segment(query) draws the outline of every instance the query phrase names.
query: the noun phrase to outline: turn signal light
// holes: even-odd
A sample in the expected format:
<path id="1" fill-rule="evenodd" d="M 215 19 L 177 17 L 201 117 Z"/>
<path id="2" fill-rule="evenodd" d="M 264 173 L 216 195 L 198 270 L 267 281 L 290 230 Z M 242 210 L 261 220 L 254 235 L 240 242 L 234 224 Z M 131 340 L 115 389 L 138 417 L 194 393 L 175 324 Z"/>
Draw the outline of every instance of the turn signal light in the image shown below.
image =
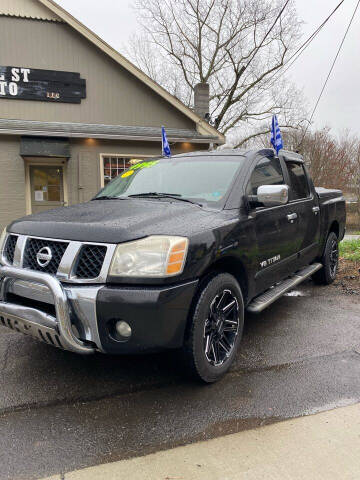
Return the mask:
<path id="1" fill-rule="evenodd" d="M 181 272 L 182 271 L 186 255 L 188 243 L 187 240 L 182 240 L 174 245 L 171 249 L 169 254 L 167 268 L 166 273 L 169 275 L 173 275 Z"/>

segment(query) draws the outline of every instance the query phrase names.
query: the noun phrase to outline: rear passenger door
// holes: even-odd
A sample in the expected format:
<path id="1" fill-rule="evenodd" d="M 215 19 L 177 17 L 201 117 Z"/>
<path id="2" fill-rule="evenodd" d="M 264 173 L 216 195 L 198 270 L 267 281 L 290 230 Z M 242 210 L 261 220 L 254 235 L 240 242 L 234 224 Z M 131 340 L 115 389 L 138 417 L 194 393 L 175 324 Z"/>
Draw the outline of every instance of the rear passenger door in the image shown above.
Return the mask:
<path id="1" fill-rule="evenodd" d="M 288 216 L 294 213 L 292 206 L 288 204 L 279 206 L 267 207 L 258 203 L 250 205 L 250 213 L 249 217 L 253 223 L 256 237 L 256 243 L 251 252 L 255 266 L 255 277 L 256 293 L 260 293 L 294 272 L 297 258 L 299 241 L 297 237 L 298 233 L 297 221 Z M 258 187 L 262 185 L 286 184 L 286 178 L 284 174 L 285 164 L 276 157 L 263 157 L 258 159 L 252 171 L 250 179 L 247 184 L 246 191 L 247 197 L 256 196 Z"/>
<path id="2" fill-rule="evenodd" d="M 315 195 L 310 184 L 308 174 L 302 161 L 290 160 L 285 158 L 287 171 L 286 174 L 287 178 L 287 182 L 290 188 L 290 198 L 289 205 L 294 213 L 297 215 L 297 230 L 296 237 L 298 241 L 297 249 L 299 253 L 298 264 L 299 268 L 312 262 L 315 258 L 318 252 L 320 236 L 320 213 L 318 199 Z"/>

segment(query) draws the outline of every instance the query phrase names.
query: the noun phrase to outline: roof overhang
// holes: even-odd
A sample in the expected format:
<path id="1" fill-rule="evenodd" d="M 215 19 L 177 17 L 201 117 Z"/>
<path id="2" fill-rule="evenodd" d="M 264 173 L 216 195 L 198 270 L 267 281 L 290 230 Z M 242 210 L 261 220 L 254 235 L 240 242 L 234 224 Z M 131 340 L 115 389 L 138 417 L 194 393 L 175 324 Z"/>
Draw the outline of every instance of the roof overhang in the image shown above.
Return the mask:
<path id="1" fill-rule="evenodd" d="M 51 122 L 45 122 L 25 120 L 16 120 L 0 119 L 0 135 L 9 135 L 47 137 L 76 138 L 87 138 L 117 140 L 161 142 L 162 137 L 161 132 L 161 128 L 147 127 L 112 125 L 73 123 Z M 169 128 L 167 131 L 168 140 L 173 143 L 185 142 L 206 144 L 215 143 L 219 143 L 218 137 L 209 135 L 205 136 L 200 134 L 194 130 L 174 129 Z"/>
<path id="2" fill-rule="evenodd" d="M 0 3 L 0 16 L 4 16 L 37 20 L 57 22 L 63 23 L 63 20 L 59 17 L 52 11 L 41 4 L 40 4 L 38 0 L 8 0 L 6 1 L 2 0 Z"/>

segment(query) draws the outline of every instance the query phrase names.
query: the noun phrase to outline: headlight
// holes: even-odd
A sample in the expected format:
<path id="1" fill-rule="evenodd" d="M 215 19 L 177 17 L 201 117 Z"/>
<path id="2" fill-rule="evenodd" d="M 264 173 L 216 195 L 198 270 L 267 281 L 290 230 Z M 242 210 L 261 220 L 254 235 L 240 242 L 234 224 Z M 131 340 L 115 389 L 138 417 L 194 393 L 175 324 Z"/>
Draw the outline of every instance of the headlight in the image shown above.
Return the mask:
<path id="1" fill-rule="evenodd" d="M 5 227 L 0 237 L 0 260 L 2 256 L 3 255 L 3 251 L 5 244 L 5 240 L 7 232 Z"/>
<path id="2" fill-rule="evenodd" d="M 186 258 L 188 247 L 188 239 L 183 237 L 167 236 L 150 236 L 143 239 L 118 245 L 115 251 L 110 268 L 109 274 L 112 276 L 135 277 L 168 277 L 182 273 Z"/>

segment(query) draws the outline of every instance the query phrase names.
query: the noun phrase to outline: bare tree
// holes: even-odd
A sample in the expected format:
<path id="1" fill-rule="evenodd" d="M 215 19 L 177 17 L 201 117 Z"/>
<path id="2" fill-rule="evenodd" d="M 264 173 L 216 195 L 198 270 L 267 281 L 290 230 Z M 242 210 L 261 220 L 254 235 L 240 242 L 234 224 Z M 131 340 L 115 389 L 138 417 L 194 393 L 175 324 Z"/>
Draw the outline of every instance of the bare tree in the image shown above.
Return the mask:
<path id="1" fill-rule="evenodd" d="M 324 127 L 323 129 L 312 131 L 307 131 L 305 135 L 303 131 L 297 130 L 287 131 L 284 135 L 284 143 L 287 149 L 300 152 L 303 156 L 305 161 L 310 168 L 315 185 L 330 188 L 339 188 L 345 191 L 350 191 L 350 187 L 354 173 L 354 157 L 359 140 L 347 131 L 342 132 L 338 138 L 332 135 L 330 127 Z"/>
<path id="2" fill-rule="evenodd" d="M 135 5 L 145 32 L 145 36 L 133 38 L 128 53 L 143 70 L 186 104 L 191 107 L 194 87 L 197 83 L 209 83 L 211 94 L 211 115 L 214 126 L 233 138 L 233 144 L 242 145 L 269 128 L 269 119 L 273 113 L 279 113 L 282 126 L 298 127 L 305 116 L 299 100 L 300 93 L 285 80 L 274 81 L 274 75 L 279 71 L 296 47 L 300 34 L 301 23 L 297 16 L 293 0 L 288 4 L 280 17 L 279 13 L 284 5 L 284 0 L 136 0 Z"/>

